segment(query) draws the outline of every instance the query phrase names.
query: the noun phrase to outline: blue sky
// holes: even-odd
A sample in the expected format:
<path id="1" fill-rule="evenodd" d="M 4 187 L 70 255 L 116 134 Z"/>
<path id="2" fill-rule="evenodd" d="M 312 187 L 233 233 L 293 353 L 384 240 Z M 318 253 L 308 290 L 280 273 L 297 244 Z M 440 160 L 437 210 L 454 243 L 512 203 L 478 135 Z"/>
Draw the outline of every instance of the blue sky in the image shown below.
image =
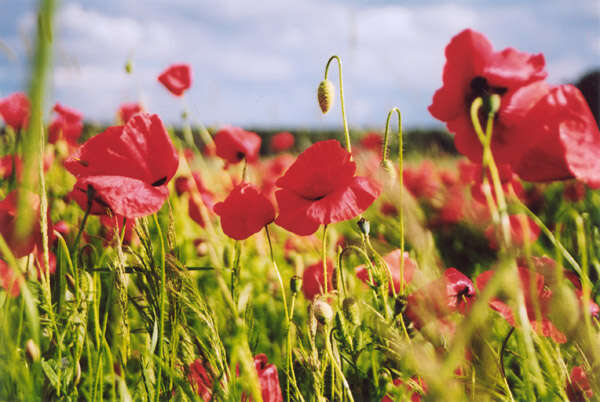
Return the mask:
<path id="1" fill-rule="evenodd" d="M 486 34 L 497 50 L 511 46 L 523 51 L 545 54 L 550 83 L 570 82 L 600 64 L 600 2 L 595 0 L 527 2 L 521 1 L 436 2 L 432 1 L 267 0 L 255 1 L 233 0 L 103 0 L 75 1 L 63 0 L 57 12 L 55 56 L 49 107 L 56 101 L 80 109 L 89 120 L 111 123 L 120 102 L 141 100 L 150 112 L 156 112 L 167 122 L 178 123 L 183 101 L 172 96 L 155 80 L 159 73 L 171 63 L 186 62 L 193 66 L 193 85 L 185 98 L 194 119 L 208 125 L 233 124 L 243 126 L 318 128 L 341 126 L 339 104 L 326 116 L 321 115 L 316 100 L 316 88 L 323 75 L 324 65 L 331 54 L 338 54 L 342 57 L 347 111 L 350 127 L 383 127 L 387 111 L 394 106 L 400 107 L 406 127 L 439 125 L 426 111 L 434 91 L 440 86 L 444 58 L 443 51 L 450 38 L 464 28 L 471 27 Z M 30 0 L 0 0 L 0 96 L 26 89 L 28 80 L 28 54 L 32 45 L 35 2 Z M 134 75 L 125 74 L 124 65 L 129 58 L 133 62 Z M 333 70 L 332 80 L 337 86 L 337 71 Z"/>

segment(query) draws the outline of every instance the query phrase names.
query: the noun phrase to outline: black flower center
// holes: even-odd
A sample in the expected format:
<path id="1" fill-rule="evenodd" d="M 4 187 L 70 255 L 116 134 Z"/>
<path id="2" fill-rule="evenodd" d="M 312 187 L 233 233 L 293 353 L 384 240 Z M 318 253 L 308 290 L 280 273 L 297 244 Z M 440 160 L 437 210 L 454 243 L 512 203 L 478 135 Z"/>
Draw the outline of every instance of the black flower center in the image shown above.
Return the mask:
<path id="1" fill-rule="evenodd" d="M 157 187 L 163 185 L 167 180 L 167 176 L 163 177 L 151 184 L 152 186 Z"/>
<path id="2" fill-rule="evenodd" d="M 477 76 L 471 80 L 470 85 L 470 90 L 467 94 L 465 98 L 465 104 L 468 110 L 470 110 L 471 105 L 474 100 L 478 97 L 485 98 L 493 94 L 497 94 L 501 96 L 505 94 L 509 90 L 505 87 L 495 87 L 490 85 L 485 77 Z"/>

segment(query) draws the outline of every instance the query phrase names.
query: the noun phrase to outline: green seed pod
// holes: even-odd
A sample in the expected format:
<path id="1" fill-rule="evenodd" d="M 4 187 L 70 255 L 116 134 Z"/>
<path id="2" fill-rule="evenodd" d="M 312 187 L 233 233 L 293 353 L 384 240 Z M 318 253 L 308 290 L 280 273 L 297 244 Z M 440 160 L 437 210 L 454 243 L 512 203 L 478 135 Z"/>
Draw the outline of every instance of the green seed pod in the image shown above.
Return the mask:
<path id="1" fill-rule="evenodd" d="M 301 290 L 302 284 L 302 279 L 300 276 L 296 275 L 294 275 L 290 280 L 290 288 L 292 292 L 293 293 L 297 293 Z"/>
<path id="2" fill-rule="evenodd" d="M 357 224 L 361 232 L 362 233 L 366 236 L 369 236 L 370 230 L 370 222 L 364 218 L 362 216 L 357 222 Z"/>
<path id="3" fill-rule="evenodd" d="M 313 312 L 316 319 L 321 325 L 325 325 L 331 322 L 333 318 L 334 314 L 332 308 L 328 303 L 323 300 L 317 300 L 313 306 Z"/>
<path id="4" fill-rule="evenodd" d="M 358 304 L 354 298 L 350 297 L 344 299 L 342 305 L 344 315 L 346 319 L 354 325 L 360 325 L 361 320 L 360 319 L 360 310 Z"/>
<path id="5" fill-rule="evenodd" d="M 335 98 L 335 89 L 331 81 L 327 80 L 321 81 L 318 87 L 317 97 L 319 105 L 321 109 L 323 114 L 326 114 L 330 110 Z"/>

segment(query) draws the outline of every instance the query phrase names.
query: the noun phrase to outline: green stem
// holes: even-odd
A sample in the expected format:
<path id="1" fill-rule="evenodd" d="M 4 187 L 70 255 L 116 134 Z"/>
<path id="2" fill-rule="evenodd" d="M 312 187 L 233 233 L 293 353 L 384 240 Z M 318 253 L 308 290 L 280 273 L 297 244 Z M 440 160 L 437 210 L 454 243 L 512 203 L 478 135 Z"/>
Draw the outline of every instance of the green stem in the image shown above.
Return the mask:
<path id="1" fill-rule="evenodd" d="M 350 154 L 352 152 L 351 148 L 351 144 L 348 126 L 345 112 L 345 108 L 343 88 L 342 67 L 342 63 L 340 57 L 336 55 L 332 55 L 329 59 L 326 65 L 324 79 L 327 80 L 328 72 L 331 62 L 335 59 L 338 63 L 339 81 L 340 95 L 341 109 L 343 122 L 346 147 L 347 150 Z"/>
<path id="2" fill-rule="evenodd" d="M 322 251 L 322 256 L 321 254 L 322 259 L 323 273 L 323 283 L 324 281 L 323 287 L 324 291 L 323 293 L 325 296 L 328 292 L 328 281 L 327 262 L 326 258 L 327 258 L 326 246 L 327 236 L 327 230 L 328 226 L 326 223 L 323 228 Z"/>
<path id="3" fill-rule="evenodd" d="M 165 254 L 165 246 L 161 228 L 158 219 L 157 214 L 153 214 L 154 221 L 157 228 L 160 244 L 160 279 L 161 283 L 160 294 L 159 317 L 158 351 L 158 355 L 161 360 L 163 357 L 164 322 L 165 315 L 164 312 L 165 308 L 166 290 Z M 157 384 L 155 392 L 156 402 L 160 400 L 162 376 L 162 366 L 159 365 L 157 377 Z"/>
<path id="4" fill-rule="evenodd" d="M 237 288 L 239 283 L 240 269 L 239 265 L 240 265 L 241 252 L 242 242 L 236 239 L 234 248 L 235 250 L 234 260 L 231 275 L 231 293 L 232 299 L 234 303 L 235 310 L 237 313 L 238 295 Z"/>

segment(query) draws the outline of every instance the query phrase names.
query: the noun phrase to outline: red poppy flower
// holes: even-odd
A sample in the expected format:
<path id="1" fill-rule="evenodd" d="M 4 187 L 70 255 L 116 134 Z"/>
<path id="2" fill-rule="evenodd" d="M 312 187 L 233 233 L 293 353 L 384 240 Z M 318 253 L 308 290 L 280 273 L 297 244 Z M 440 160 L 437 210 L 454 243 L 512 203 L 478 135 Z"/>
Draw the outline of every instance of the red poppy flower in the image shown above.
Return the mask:
<path id="1" fill-rule="evenodd" d="M 19 258 L 28 255 L 33 251 L 36 244 L 41 241 L 39 231 L 35 230 L 32 234 L 22 239 L 17 238 L 16 229 L 16 222 L 18 194 L 16 190 L 11 191 L 4 200 L 0 201 L 0 232 L 4 238 L 15 257 Z M 39 197 L 33 193 L 28 193 L 30 209 L 30 212 L 35 216 L 39 216 L 39 210 L 40 204 Z M 34 227 L 39 229 L 39 224 Z"/>
<path id="2" fill-rule="evenodd" d="M 259 354 L 254 357 L 254 361 L 261 389 L 261 395 L 264 402 L 283 402 L 283 398 L 279 382 L 277 367 L 273 364 L 268 364 L 268 357 L 264 354 Z M 246 397 L 241 399 L 246 401 Z M 247 399 L 252 401 L 252 398 Z"/>
<path id="3" fill-rule="evenodd" d="M 440 319 L 453 312 L 465 313 L 474 299 L 475 295 L 475 290 L 472 281 L 459 271 L 454 268 L 449 268 L 444 272 L 444 276 L 431 282 L 424 287 L 410 294 L 407 299 L 407 304 L 405 315 L 408 319 L 418 329 L 422 328 L 430 319 Z"/>
<path id="4" fill-rule="evenodd" d="M 275 193 L 280 212 L 275 222 L 280 226 L 299 235 L 308 235 L 314 233 L 321 224 L 328 224 L 351 219 L 366 210 L 378 196 L 380 192 L 379 185 L 370 178 L 354 176 L 357 165 L 352 161 L 349 153 L 335 140 L 328 140 L 315 143 L 303 152 L 286 172 L 275 184 L 282 188 Z"/>
<path id="5" fill-rule="evenodd" d="M 91 213 L 102 214 L 107 207 L 115 214 L 131 219 L 149 215 L 159 210 L 168 196 L 167 184 L 177 171 L 179 161 L 177 153 L 159 117 L 145 113 L 140 113 L 131 118 L 125 126 L 111 127 L 90 139 L 65 161 L 65 168 L 77 177 L 77 181 L 70 195 L 83 209 L 87 209 L 90 195 Z"/>
<path id="6" fill-rule="evenodd" d="M 130 118 L 134 115 L 143 111 L 141 104 L 136 102 L 131 103 L 125 103 L 120 106 L 117 113 L 120 123 L 123 124 L 127 123 Z"/>
<path id="7" fill-rule="evenodd" d="M 475 98 L 496 94 L 502 97 L 501 106 L 495 121 L 492 142 L 492 151 L 497 162 L 504 163 L 514 160 L 518 150 L 526 149 L 527 137 L 523 137 L 519 131 L 512 130 L 513 126 L 520 123 L 523 117 L 548 90 L 548 86 L 542 80 L 548 75 L 544 70 L 545 62 L 542 54 L 532 55 L 509 48 L 494 53 L 491 43 L 483 35 L 470 29 L 466 29 L 453 38 L 445 49 L 446 61 L 443 74 L 443 85 L 435 94 L 429 110 L 434 117 L 446 123 L 449 131 L 455 134 L 455 144 L 457 149 L 472 160 L 479 162 L 482 156 L 482 147 L 471 123 L 470 114 L 471 103 Z"/>
<path id="8" fill-rule="evenodd" d="M 245 158 L 249 162 L 253 162 L 257 160 L 262 140 L 258 134 L 244 130 L 242 128 L 227 126 L 218 131 L 214 137 L 214 141 L 216 148 L 216 155 L 224 159 L 229 163 L 234 164 L 238 163 Z"/>
<path id="9" fill-rule="evenodd" d="M 566 384 L 566 392 L 570 402 L 583 402 L 587 400 L 591 400 L 594 394 L 586 373 L 582 366 L 574 366 L 572 369 Z"/>
<path id="10" fill-rule="evenodd" d="M 13 130 L 18 131 L 22 128 L 27 128 L 30 111 L 30 103 L 26 95 L 23 93 L 17 92 L 19 93 L 14 93 L 0 100 L 0 113 L 6 125 L 10 126 Z"/>
<path id="11" fill-rule="evenodd" d="M 376 132 L 370 132 L 363 136 L 360 141 L 360 145 L 364 148 L 373 151 L 377 153 L 381 153 L 382 148 L 383 144 L 383 139 L 382 135 Z"/>
<path id="12" fill-rule="evenodd" d="M 176 64 L 169 67 L 158 76 L 158 81 L 164 85 L 174 96 L 181 96 L 191 85 L 191 67 L 187 64 Z"/>
<path id="13" fill-rule="evenodd" d="M 302 276 L 302 291 L 306 299 L 311 301 L 318 295 L 324 293 L 323 265 L 322 260 L 306 268 L 305 269 Z M 327 287 L 328 291 L 334 289 L 332 281 L 333 269 L 333 265 L 331 261 L 327 261 Z"/>
<path id="14" fill-rule="evenodd" d="M 417 167 L 410 167 L 408 166 L 403 169 L 403 183 L 406 189 L 416 198 L 420 198 L 431 199 L 437 194 L 441 187 L 439 181 L 434 164 L 430 160 L 425 160 Z"/>
<path id="15" fill-rule="evenodd" d="M 390 202 L 383 202 L 380 209 L 382 214 L 388 216 L 396 216 L 398 215 L 398 211 L 397 206 Z"/>
<path id="16" fill-rule="evenodd" d="M 562 85 L 553 88 L 538 102 L 528 115 L 519 131 L 523 133 L 522 137 L 531 143 L 527 151 L 513 165 L 514 170 L 522 179 L 535 182 L 576 178 L 594 189 L 600 188 L 600 132 L 586 101 L 579 90 L 571 85 Z"/>
<path id="17" fill-rule="evenodd" d="M 237 240 L 243 240 L 258 232 L 265 226 L 273 221 L 275 217 L 275 211 L 273 206 L 269 200 L 254 186 L 248 183 L 241 183 L 235 187 L 224 201 L 214 205 L 214 212 L 221 217 L 221 223 L 224 233 L 230 237 Z"/>
<path id="18" fill-rule="evenodd" d="M 213 381 L 212 377 L 205 367 L 203 361 L 197 358 L 189 367 L 188 380 L 192 385 L 197 394 L 201 397 L 204 402 L 210 402 L 212 395 Z"/>
<path id="19" fill-rule="evenodd" d="M 20 284 L 18 279 L 13 270 L 2 260 L 0 260 L 0 286 L 6 290 L 8 294 L 12 297 L 17 297 L 20 293 Z"/>
<path id="20" fill-rule="evenodd" d="M 522 267 L 518 267 L 518 272 L 521 288 L 525 300 L 525 304 L 528 318 L 534 330 L 541 335 L 551 338 L 558 343 L 566 343 L 566 336 L 551 322 L 548 316 L 552 294 L 550 290 L 545 288 L 544 277 L 538 273 L 534 272 Z M 513 312 L 509 306 L 499 298 L 494 298 L 490 300 L 489 304 L 492 309 L 500 313 L 501 316 L 507 320 L 510 325 L 516 326 L 516 323 Z M 477 288 L 481 291 L 484 290 L 488 282 L 494 275 L 496 271 L 491 270 L 482 272 L 476 279 Z M 541 321 L 538 322 L 536 316 L 536 305 L 540 307 Z M 535 284 L 535 295 L 531 291 L 531 279 Z"/>
<path id="21" fill-rule="evenodd" d="M 10 155 L 6 155 L 0 158 L 0 177 L 5 180 L 10 178 L 13 174 L 13 167 L 16 172 L 15 174 L 18 181 L 20 179 L 22 170 L 22 162 L 20 156 Z"/>
<path id="22" fill-rule="evenodd" d="M 427 393 L 427 386 L 424 380 L 420 378 L 415 376 L 410 379 L 419 385 L 423 391 L 423 393 Z M 393 385 L 396 387 L 403 385 L 408 390 L 413 390 L 413 388 L 399 378 L 393 379 Z M 412 394 L 410 400 L 412 402 L 421 402 L 421 393 L 415 390 Z M 394 402 L 390 396 L 387 395 L 382 398 L 381 402 Z"/>
<path id="23" fill-rule="evenodd" d="M 522 223 L 522 218 L 524 218 L 529 228 L 529 242 L 534 243 L 538 238 L 541 231 L 540 227 L 530 218 L 525 216 L 523 214 L 509 215 L 510 232 L 511 236 L 511 243 L 513 246 L 524 247 L 526 229 Z M 495 226 L 491 225 L 485 230 L 485 235 L 488 240 L 491 249 L 498 249 L 498 237 L 496 237 L 502 233 L 497 231 Z"/>
<path id="24" fill-rule="evenodd" d="M 289 149 L 294 146 L 295 140 L 293 134 L 286 132 L 281 132 L 276 134 L 271 138 L 270 143 L 270 148 L 275 152 L 280 152 L 285 151 Z"/>
<path id="25" fill-rule="evenodd" d="M 82 115 L 78 111 L 64 106 L 58 103 L 57 102 L 53 109 L 58 115 L 52 122 L 49 127 L 49 132 L 48 141 L 53 144 L 57 142 L 62 136 L 70 145 L 76 145 L 83 128 Z"/>
<path id="26" fill-rule="evenodd" d="M 400 292 L 401 286 L 401 265 L 402 253 L 399 249 L 393 251 L 385 256 L 383 258 L 387 264 L 392 274 L 393 285 L 397 293 Z M 411 282 L 416 269 L 416 264 L 409 256 L 408 252 L 405 252 L 403 257 L 404 261 L 404 271 L 403 276 L 405 285 Z M 356 268 L 356 274 L 359 279 L 365 283 L 369 283 L 369 278 L 367 269 L 364 264 Z M 389 284 L 389 291 L 392 295 L 392 284 Z M 386 271 L 386 277 L 388 274 Z"/>

